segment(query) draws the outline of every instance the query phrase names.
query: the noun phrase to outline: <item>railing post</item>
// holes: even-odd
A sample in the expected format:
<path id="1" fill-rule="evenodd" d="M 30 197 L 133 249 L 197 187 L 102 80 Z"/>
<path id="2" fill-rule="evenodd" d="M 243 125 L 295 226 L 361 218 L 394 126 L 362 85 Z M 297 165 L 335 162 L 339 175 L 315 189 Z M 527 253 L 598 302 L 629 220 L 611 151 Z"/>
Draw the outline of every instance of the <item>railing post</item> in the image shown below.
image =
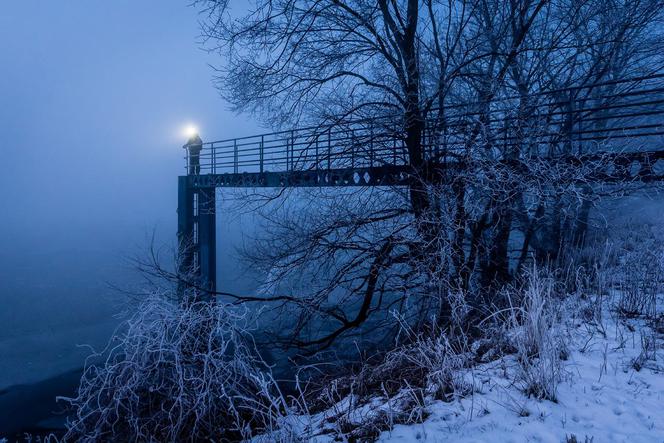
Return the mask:
<path id="1" fill-rule="evenodd" d="M 233 144 L 234 142 L 234 173 L 236 173 L 237 174 L 239 170 L 238 161 L 238 154 L 237 139 L 234 139 Z"/>
<path id="2" fill-rule="evenodd" d="M 331 126 L 328 130 L 328 150 L 327 148 L 328 154 L 328 170 L 332 169 L 331 168 Z"/>
<path id="3" fill-rule="evenodd" d="M 212 143 L 210 144 L 211 154 L 211 172 L 212 174 L 216 174 L 216 155 L 215 157 L 216 151 L 214 147 L 214 143 Z"/>
<path id="4" fill-rule="evenodd" d="M 290 138 L 291 137 L 286 136 L 286 171 L 288 171 L 288 167 L 289 159 L 288 161 L 290 154 L 290 150 L 288 146 Z"/>
<path id="5" fill-rule="evenodd" d="M 370 167 L 373 167 L 374 163 L 374 134 L 373 125 L 371 125 L 370 132 Z"/>
<path id="6" fill-rule="evenodd" d="M 315 169 L 318 170 L 319 168 L 319 134 L 316 134 L 315 145 Z"/>
<path id="7" fill-rule="evenodd" d="M 293 129 L 291 132 L 291 171 L 295 170 L 294 169 L 294 165 L 295 159 L 294 160 L 295 152 L 295 133 Z"/>
<path id="8" fill-rule="evenodd" d="M 351 146 L 350 144 L 351 152 L 351 168 L 354 168 L 355 158 L 355 130 L 351 128 Z"/>
<path id="9" fill-rule="evenodd" d="M 264 171 L 264 137 L 262 134 L 261 139 L 259 151 L 261 153 L 259 154 L 260 158 L 259 162 L 260 164 L 260 173 L 263 173 Z"/>

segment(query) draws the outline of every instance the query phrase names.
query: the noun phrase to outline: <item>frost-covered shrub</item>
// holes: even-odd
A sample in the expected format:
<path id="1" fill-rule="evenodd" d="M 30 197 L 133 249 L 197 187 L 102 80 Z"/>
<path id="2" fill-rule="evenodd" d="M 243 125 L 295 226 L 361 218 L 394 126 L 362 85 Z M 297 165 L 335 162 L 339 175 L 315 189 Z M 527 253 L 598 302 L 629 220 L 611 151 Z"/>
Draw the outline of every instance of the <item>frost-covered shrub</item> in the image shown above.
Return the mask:
<path id="1" fill-rule="evenodd" d="M 664 253 L 663 239 L 649 226 L 644 226 L 637 230 L 631 231 L 624 241 L 620 259 L 620 271 L 616 275 L 616 287 L 618 294 L 617 309 L 622 315 L 630 317 L 639 316 L 655 317 L 657 310 L 657 296 L 662 290 L 662 285 Z"/>
<path id="2" fill-rule="evenodd" d="M 446 401 L 450 401 L 460 396 L 465 396 L 471 389 L 463 379 L 463 369 L 469 364 L 469 354 L 458 348 L 459 345 L 453 345 L 443 331 L 438 330 L 433 333 L 416 337 L 408 344 L 389 352 L 383 365 L 397 367 L 395 366 L 407 367 L 421 371 L 424 375 L 423 379 L 427 394 L 431 394 L 435 398 Z"/>
<path id="3" fill-rule="evenodd" d="M 555 294 L 555 279 L 534 268 L 530 272 L 524 289 L 520 291 L 507 291 L 506 296 L 510 304 L 509 308 L 501 312 L 509 341 L 516 352 L 518 367 L 517 379 L 525 393 L 541 399 L 556 401 L 558 385 L 562 379 L 565 361 L 568 352 L 560 323 L 560 310 L 562 302 Z"/>
<path id="4" fill-rule="evenodd" d="M 390 350 L 376 358 L 365 362 L 355 374 L 335 379 L 320 391 L 319 397 L 324 399 L 328 405 L 324 407 L 330 415 L 327 426 L 338 441 L 373 441 L 384 431 L 391 429 L 397 424 L 413 424 L 423 422 L 428 416 L 427 407 L 434 400 L 452 401 L 471 392 L 472 386 L 464 377 L 469 364 L 470 352 L 464 352 L 451 342 L 443 331 L 437 328 L 429 329 L 425 332 L 417 333 L 400 317 L 395 315 L 396 320 L 400 325 L 400 341 Z"/>
<path id="5" fill-rule="evenodd" d="M 642 316 L 653 318 L 657 312 L 657 295 L 662 292 L 662 281 L 664 277 L 664 237 L 661 226 L 642 222 L 636 223 L 631 222 L 616 226 L 600 235 L 596 234 L 584 249 L 572 251 L 566 255 L 566 270 L 561 277 L 566 291 L 590 302 L 586 307 L 584 319 L 598 324 L 602 323 L 602 307 L 606 298 L 611 298 L 618 313 L 626 317 L 637 317 Z"/>
<path id="6" fill-rule="evenodd" d="M 352 382 L 357 386 L 352 390 L 360 395 L 376 395 L 395 396 L 403 394 L 403 390 L 417 391 L 441 400 L 450 401 L 456 397 L 464 395 L 469 388 L 464 382 L 462 371 L 469 363 L 470 353 L 464 352 L 464 346 L 458 338 L 453 344 L 444 331 L 435 326 L 421 333 L 417 333 L 397 315 L 396 320 L 400 325 L 399 344 L 387 352 L 377 361 L 365 364 Z"/>
<path id="7" fill-rule="evenodd" d="M 244 313 L 220 304 L 198 302 L 185 305 L 176 303 L 159 296 L 151 296 L 139 306 L 137 311 L 117 332 L 103 351 L 88 358 L 76 397 L 68 399 L 74 410 L 74 417 L 68 425 L 65 441 L 237 441 L 256 434 L 273 432 L 279 428 L 287 406 L 268 370 L 256 354 L 248 333 L 248 322 Z"/>

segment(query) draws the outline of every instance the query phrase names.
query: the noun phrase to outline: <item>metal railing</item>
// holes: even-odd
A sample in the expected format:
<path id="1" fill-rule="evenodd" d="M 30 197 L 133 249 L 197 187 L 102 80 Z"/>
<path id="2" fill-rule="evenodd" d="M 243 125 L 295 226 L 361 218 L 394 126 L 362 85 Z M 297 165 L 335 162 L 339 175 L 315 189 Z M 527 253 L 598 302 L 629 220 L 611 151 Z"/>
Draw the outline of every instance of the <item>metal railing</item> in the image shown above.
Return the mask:
<path id="1" fill-rule="evenodd" d="M 460 104 L 429 110 L 421 121 L 421 140 L 419 154 L 423 162 L 444 163 L 460 158 L 479 158 L 499 161 L 510 155 L 548 157 L 590 154 L 597 151 L 616 152 L 659 149 L 664 131 L 664 73 L 649 76 L 584 85 L 520 96 L 498 97 L 490 101 Z M 204 143 L 200 156 L 200 174 L 229 174 L 333 170 L 338 169 L 412 165 L 413 159 L 407 148 L 403 117 L 385 116 Z"/>

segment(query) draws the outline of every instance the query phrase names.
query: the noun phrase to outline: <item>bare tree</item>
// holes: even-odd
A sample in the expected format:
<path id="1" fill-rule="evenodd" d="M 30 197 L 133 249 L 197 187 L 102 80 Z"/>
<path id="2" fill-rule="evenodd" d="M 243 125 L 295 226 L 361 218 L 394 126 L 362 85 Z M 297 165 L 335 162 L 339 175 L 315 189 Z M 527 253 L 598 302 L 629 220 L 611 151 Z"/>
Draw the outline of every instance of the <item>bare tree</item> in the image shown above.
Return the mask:
<path id="1" fill-rule="evenodd" d="M 205 16 L 203 27 L 208 47 L 225 56 L 217 77 L 220 92 L 239 112 L 252 112 L 272 127 L 281 128 L 303 124 L 316 126 L 321 135 L 334 128 L 365 135 L 339 142 L 335 149 L 363 156 L 363 145 L 384 143 L 386 139 L 400 138 L 399 159 L 411 170 L 406 187 L 300 192 L 296 203 L 279 205 L 279 211 L 264 211 L 269 235 L 257 242 L 249 258 L 268 272 L 268 289 L 260 300 L 290 313 L 275 329 L 287 345 L 316 351 L 331 345 L 341 337 L 362 337 L 376 343 L 396 330 L 386 313 L 393 309 L 415 324 L 424 325 L 433 318 L 443 325 L 449 320 L 449 291 L 471 292 L 476 310 L 519 272 L 532 254 L 542 260 L 555 259 L 565 241 L 582 241 L 594 192 L 589 178 L 604 165 L 602 159 L 572 164 L 550 159 L 585 154 L 607 147 L 606 143 L 588 143 L 583 140 L 584 121 L 601 126 L 603 111 L 622 86 L 614 81 L 655 71 L 661 66 L 661 36 L 655 28 L 661 19 L 662 1 L 538 0 L 256 0 L 249 6 L 225 0 L 198 0 Z M 259 201 L 285 198 L 282 191 Z M 369 329 L 388 333 L 364 334 Z"/>

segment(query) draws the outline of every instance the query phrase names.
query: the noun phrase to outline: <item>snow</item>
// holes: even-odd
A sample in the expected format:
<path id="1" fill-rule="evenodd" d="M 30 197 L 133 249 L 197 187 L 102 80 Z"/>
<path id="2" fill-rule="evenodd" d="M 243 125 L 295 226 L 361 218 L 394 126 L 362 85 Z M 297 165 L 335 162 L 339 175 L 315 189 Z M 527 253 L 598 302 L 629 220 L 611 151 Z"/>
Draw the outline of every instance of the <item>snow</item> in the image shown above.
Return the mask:
<path id="1" fill-rule="evenodd" d="M 399 424 L 380 434 L 378 441 L 384 443 L 436 442 L 529 442 L 564 443 L 574 436 L 579 443 L 627 442 L 632 443 L 664 442 L 664 315 L 660 314 L 660 325 L 655 328 L 647 320 L 619 318 L 607 303 L 600 323 L 574 318 L 580 307 L 570 309 L 567 320 L 569 357 L 565 362 L 564 377 L 557 390 L 557 401 L 539 400 L 525 395 L 516 381 L 517 363 L 514 356 L 506 356 L 492 362 L 473 367 L 462 375 L 475 393 L 448 403 L 437 400 L 424 406 L 428 416 L 422 423 L 405 425 Z M 328 411 L 311 416 L 290 417 L 286 427 L 300 436 L 300 441 L 323 443 L 335 441 L 332 431 L 339 428 L 331 419 L 346 411 L 349 422 L 358 423 L 376 416 L 379 411 L 387 412 L 400 401 L 399 396 L 388 401 L 377 399 L 353 410 L 347 397 Z M 654 357 L 641 362 L 640 370 L 634 369 L 643 349 L 644 337 L 654 339 L 656 344 Z M 266 441 L 264 436 L 255 441 Z"/>
<path id="2" fill-rule="evenodd" d="M 579 442 L 664 442 L 664 378 L 661 354 L 658 361 L 649 361 L 640 371 L 636 371 L 632 364 L 642 351 L 641 333 L 653 333 L 642 320 L 627 320 L 607 319 L 605 338 L 594 326 L 578 322 L 572 336 L 572 352 L 566 364 L 566 378 L 558 387 L 558 403 L 526 397 L 513 382 L 511 375 L 515 362 L 509 357 L 473 369 L 471 375 L 475 380 L 475 386 L 480 392 L 454 403 L 436 402 L 428 408 L 429 418 L 420 425 L 399 425 L 380 435 L 379 442 L 489 442 L 564 442 L 567 436 L 575 435 Z M 658 344 L 660 354 L 663 340 L 660 334 Z"/>

